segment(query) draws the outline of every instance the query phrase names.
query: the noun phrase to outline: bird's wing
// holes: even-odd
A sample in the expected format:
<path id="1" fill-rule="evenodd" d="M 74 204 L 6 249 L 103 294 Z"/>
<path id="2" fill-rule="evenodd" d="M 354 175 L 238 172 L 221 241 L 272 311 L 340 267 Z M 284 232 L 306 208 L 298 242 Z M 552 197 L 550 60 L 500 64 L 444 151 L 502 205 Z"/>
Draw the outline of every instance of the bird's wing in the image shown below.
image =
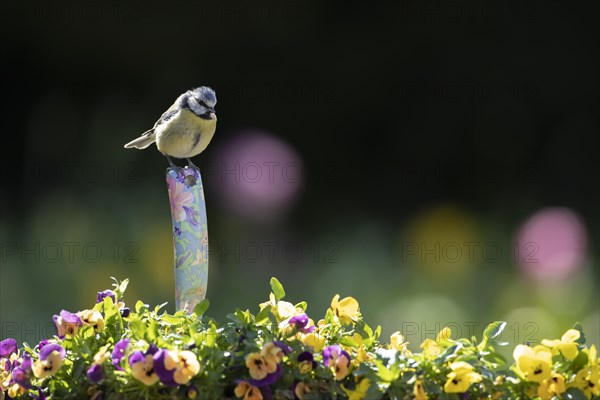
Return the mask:
<path id="1" fill-rule="evenodd" d="M 180 109 L 174 103 L 168 110 L 163 113 L 159 119 L 155 123 L 153 128 L 143 134 L 147 134 L 152 132 L 160 125 L 168 121 L 174 117 L 179 111 Z"/>

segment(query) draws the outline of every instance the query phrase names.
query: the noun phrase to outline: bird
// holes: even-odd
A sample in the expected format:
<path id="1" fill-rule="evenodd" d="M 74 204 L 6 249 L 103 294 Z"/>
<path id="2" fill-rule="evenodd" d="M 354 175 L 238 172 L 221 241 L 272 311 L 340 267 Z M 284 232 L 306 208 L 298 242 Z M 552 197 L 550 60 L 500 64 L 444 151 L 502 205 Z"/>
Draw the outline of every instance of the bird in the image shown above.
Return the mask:
<path id="1" fill-rule="evenodd" d="M 188 166 L 196 167 L 190 159 L 204 151 L 213 137 L 216 129 L 217 118 L 215 108 L 217 100 L 215 91 L 207 86 L 201 86 L 187 91 L 179 96 L 175 101 L 161 116 L 156 122 L 153 127 L 145 132 L 139 137 L 125 144 L 125 148 L 145 149 L 155 142 L 158 149 L 167 159 L 172 168 L 177 168 L 170 157 L 181 159 L 185 158 L 188 162 Z"/>

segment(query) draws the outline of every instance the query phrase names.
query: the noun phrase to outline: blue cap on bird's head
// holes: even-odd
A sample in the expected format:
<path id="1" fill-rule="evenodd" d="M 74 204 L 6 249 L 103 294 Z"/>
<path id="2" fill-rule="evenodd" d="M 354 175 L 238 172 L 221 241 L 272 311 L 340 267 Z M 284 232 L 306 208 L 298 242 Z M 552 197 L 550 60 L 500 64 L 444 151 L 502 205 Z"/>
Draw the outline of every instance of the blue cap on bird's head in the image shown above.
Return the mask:
<path id="1" fill-rule="evenodd" d="M 194 97 L 201 105 L 203 102 L 210 107 L 214 107 L 217 101 L 216 94 L 214 90 L 209 87 L 205 86 L 200 86 L 200 87 L 187 91 L 189 95 Z"/>

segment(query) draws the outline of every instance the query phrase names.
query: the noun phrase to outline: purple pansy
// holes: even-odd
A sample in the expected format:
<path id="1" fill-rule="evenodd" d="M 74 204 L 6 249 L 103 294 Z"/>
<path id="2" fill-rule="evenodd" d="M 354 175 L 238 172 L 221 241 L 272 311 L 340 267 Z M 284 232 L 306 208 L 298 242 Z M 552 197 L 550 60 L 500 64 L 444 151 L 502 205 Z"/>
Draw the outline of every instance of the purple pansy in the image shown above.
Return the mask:
<path id="1" fill-rule="evenodd" d="M 57 344 L 48 344 L 41 349 L 39 353 L 39 359 L 43 361 L 47 359 L 49 355 L 56 351 L 60 354 L 61 358 L 64 359 L 66 354 L 66 353 L 65 349 L 61 346 Z"/>
<path id="2" fill-rule="evenodd" d="M 283 374 L 283 368 L 281 364 L 278 364 L 277 367 L 276 371 L 270 374 L 267 374 L 267 376 L 261 380 L 248 379 L 247 382 L 254 386 L 261 388 L 268 385 L 275 383 Z"/>
<path id="3" fill-rule="evenodd" d="M 109 289 L 110 290 L 105 290 L 97 293 L 96 303 L 98 303 L 103 302 L 104 298 L 109 297 L 112 299 L 113 303 L 116 303 L 116 296 L 115 292 Z"/>
<path id="4" fill-rule="evenodd" d="M 309 319 L 307 315 L 308 314 L 303 313 L 298 315 L 297 315 L 289 319 L 288 323 L 295 326 L 297 330 L 303 333 L 309 333 L 314 331 L 315 327 L 311 326 L 307 327 L 309 323 Z"/>
<path id="5" fill-rule="evenodd" d="M 29 383 L 30 368 L 29 371 L 25 369 L 22 367 L 17 367 L 12 370 L 12 382 L 19 384 L 22 387 L 27 389 L 33 386 Z"/>
<path id="6" fill-rule="evenodd" d="M 139 351 L 135 351 L 131 354 L 130 355 L 128 361 L 131 367 L 132 366 L 139 362 L 145 362 L 145 356 L 143 352 L 138 350 Z"/>
<path id="7" fill-rule="evenodd" d="M 313 369 L 317 367 L 317 364 L 312 353 L 308 351 L 307 351 L 300 353 L 297 359 L 300 362 L 306 361 L 310 361 Z"/>
<path id="8" fill-rule="evenodd" d="M 125 318 L 129 317 L 130 313 L 130 308 L 128 307 L 124 307 L 120 309 L 119 310 L 122 318 Z"/>
<path id="9" fill-rule="evenodd" d="M 323 349 L 323 361 L 326 366 L 330 366 L 330 362 L 334 361 L 341 356 L 343 356 L 350 360 L 350 356 L 347 352 L 343 350 L 341 346 L 336 344 L 336 345 L 327 346 L 327 347 Z"/>
<path id="10" fill-rule="evenodd" d="M 40 341 L 38 345 L 38 351 L 39 351 L 45 346 L 49 344 L 49 341 L 45 339 L 41 341 Z"/>
<path id="11" fill-rule="evenodd" d="M 98 364 L 94 364 L 86 371 L 86 375 L 88 379 L 91 383 L 97 384 L 101 383 L 104 378 L 104 373 L 102 365 Z"/>
<path id="12" fill-rule="evenodd" d="M 54 315 L 53 320 L 56 326 L 57 330 L 57 335 L 62 339 L 67 335 L 65 334 L 75 335 L 78 329 L 82 324 L 81 319 L 75 314 L 69 312 L 65 310 L 61 310 L 60 315 Z"/>
<path id="13" fill-rule="evenodd" d="M 162 383 L 167 386 L 173 387 L 178 386 L 174 379 L 175 369 L 168 370 L 165 365 L 165 358 L 168 354 L 168 350 L 164 349 L 159 349 L 154 355 L 153 360 L 153 364 L 154 370 L 157 375 Z"/>
<path id="14" fill-rule="evenodd" d="M 287 355 L 291 353 L 292 352 L 292 348 L 288 345 L 285 343 L 281 341 L 273 341 L 273 345 L 274 344 L 281 349 L 284 354 Z"/>
<path id="15" fill-rule="evenodd" d="M 16 340 L 11 338 L 7 338 L 7 339 L 1 341 L 0 344 L 0 358 L 9 358 L 12 354 L 17 352 L 17 342 Z"/>
<path id="16" fill-rule="evenodd" d="M 120 360 L 124 357 L 126 349 L 130 342 L 130 339 L 125 338 L 116 343 L 111 355 L 111 359 L 112 363 L 117 369 L 122 371 L 124 369 L 120 365 Z"/>

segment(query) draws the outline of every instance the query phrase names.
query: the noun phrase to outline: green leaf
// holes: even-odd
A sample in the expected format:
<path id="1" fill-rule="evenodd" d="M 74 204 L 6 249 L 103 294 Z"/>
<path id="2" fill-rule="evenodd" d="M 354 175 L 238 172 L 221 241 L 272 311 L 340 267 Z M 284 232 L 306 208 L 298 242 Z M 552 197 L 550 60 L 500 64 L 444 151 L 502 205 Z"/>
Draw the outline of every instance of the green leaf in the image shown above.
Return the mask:
<path id="1" fill-rule="evenodd" d="M 193 311 L 196 315 L 200 317 L 206 312 L 209 307 L 210 303 L 208 299 L 203 299 L 202 301 L 195 306 Z"/>
<path id="2" fill-rule="evenodd" d="M 143 338 L 146 330 L 146 327 L 144 323 L 138 318 L 134 319 L 130 319 L 128 324 L 129 328 L 133 334 L 135 336 L 139 338 Z"/>
<path id="3" fill-rule="evenodd" d="M 581 351 L 580 351 L 570 364 L 568 368 L 568 370 L 574 373 L 578 372 L 580 370 L 586 366 L 588 364 L 589 358 L 587 354 Z"/>
<path id="4" fill-rule="evenodd" d="M 500 336 L 506 325 L 506 322 L 502 321 L 496 321 L 491 323 L 484 329 L 482 341 L 477 346 L 479 350 L 484 350 L 489 341 L 495 342 L 496 338 Z"/>
<path id="5" fill-rule="evenodd" d="M 284 298 L 285 296 L 285 292 L 283 287 L 281 283 L 274 277 L 272 277 L 270 281 L 271 290 L 275 296 L 276 301 L 278 301 Z"/>
<path id="6" fill-rule="evenodd" d="M 177 325 L 181 324 L 182 321 L 181 318 L 178 318 L 174 316 L 167 314 L 165 314 L 161 316 L 161 320 L 164 322 L 165 322 L 170 325 Z"/>
<path id="7" fill-rule="evenodd" d="M 495 321 L 488 325 L 484 331 L 483 334 L 484 339 L 488 341 L 493 340 L 499 336 L 500 336 L 506 325 L 506 322 L 502 321 Z"/>
<path id="8" fill-rule="evenodd" d="M 344 336 L 339 339 L 339 344 L 341 344 L 345 346 L 353 347 L 357 347 L 357 343 L 354 340 L 354 339 L 348 336 Z"/>
<path id="9" fill-rule="evenodd" d="M 399 371 L 395 372 L 389 369 L 383 364 L 381 360 L 376 360 L 375 363 L 377 367 L 377 375 L 382 381 L 387 382 L 391 382 L 398 378 L 399 376 Z"/>
<path id="10" fill-rule="evenodd" d="M 147 310 L 148 309 L 148 305 L 144 303 L 140 300 L 138 300 L 135 305 L 135 309 L 137 314 L 142 313 L 142 312 Z"/>
<path id="11" fill-rule="evenodd" d="M 120 283 L 118 290 L 122 296 L 124 294 L 127 288 L 129 283 L 129 279 L 127 278 Z"/>
<path id="12" fill-rule="evenodd" d="M 269 320 L 269 314 L 273 314 L 271 312 L 271 306 L 262 308 L 256 316 L 255 320 L 256 324 L 262 324 L 268 320 Z"/>
<path id="13" fill-rule="evenodd" d="M 575 341 L 577 343 L 581 345 L 584 345 L 586 342 L 586 338 L 581 323 L 577 322 L 573 325 L 573 329 L 578 330 L 580 333 L 580 338 Z"/>

